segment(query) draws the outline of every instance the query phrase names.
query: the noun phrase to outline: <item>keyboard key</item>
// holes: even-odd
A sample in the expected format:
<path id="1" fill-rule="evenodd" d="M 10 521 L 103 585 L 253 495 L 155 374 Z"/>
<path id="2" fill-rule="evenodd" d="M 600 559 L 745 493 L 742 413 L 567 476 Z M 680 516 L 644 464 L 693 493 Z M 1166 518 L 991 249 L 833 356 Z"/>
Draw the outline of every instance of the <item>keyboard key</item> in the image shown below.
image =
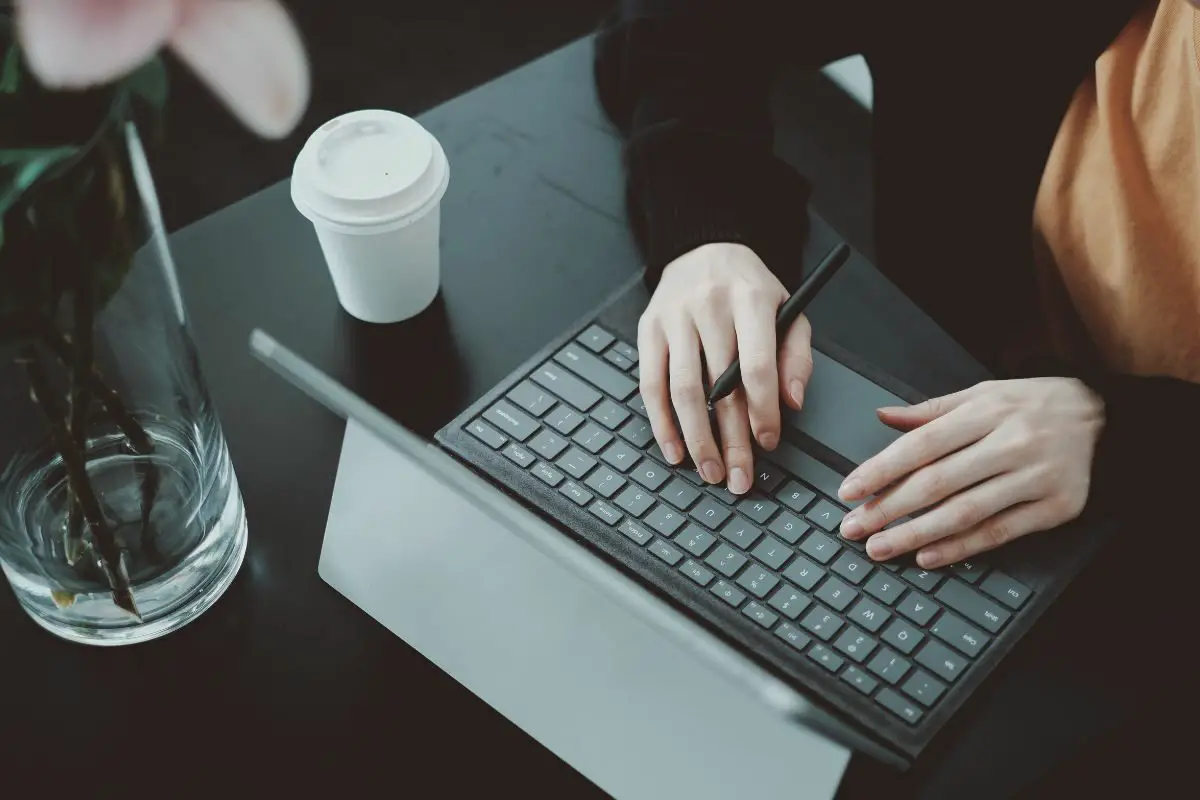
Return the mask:
<path id="1" fill-rule="evenodd" d="M 649 414 L 643 398 L 639 392 L 627 401 L 627 406 L 640 416 L 648 419 Z"/>
<path id="2" fill-rule="evenodd" d="M 778 620 L 778 615 L 756 602 L 751 601 L 743 610 L 743 614 L 756 622 L 763 628 L 770 629 Z"/>
<path id="3" fill-rule="evenodd" d="M 554 462 L 569 475 L 577 479 L 581 479 L 596 466 L 597 461 L 577 448 L 572 447 Z"/>
<path id="4" fill-rule="evenodd" d="M 690 579 L 698 585 L 704 587 L 713 581 L 715 575 L 712 571 L 701 565 L 693 560 L 689 559 L 679 569 Z"/>
<path id="5" fill-rule="evenodd" d="M 752 564 L 741 576 L 737 581 L 738 585 L 757 598 L 762 600 L 779 582 L 779 578 L 767 571 L 756 565 Z"/>
<path id="6" fill-rule="evenodd" d="M 771 455 L 772 459 L 783 467 L 802 482 L 812 487 L 829 498 L 836 498 L 844 477 L 818 460 L 785 441 L 780 441 Z M 851 502 L 851 507 L 858 504 Z"/>
<path id="7" fill-rule="evenodd" d="M 642 459 L 630 473 L 630 477 L 635 481 L 651 491 L 657 491 L 669 477 L 669 473 L 667 469 L 651 459 Z"/>
<path id="8" fill-rule="evenodd" d="M 862 663 L 873 650 L 877 647 L 877 643 L 867 635 L 858 630 L 852 626 L 847 626 L 834 643 L 834 647 L 857 662 Z"/>
<path id="9" fill-rule="evenodd" d="M 888 648 L 881 648 L 868 665 L 868 669 L 873 673 L 893 685 L 897 684 L 910 669 L 912 664 Z"/>
<path id="10" fill-rule="evenodd" d="M 801 623 L 803 627 L 824 641 L 830 640 L 844 624 L 842 620 L 831 612 L 818 605 L 809 612 Z"/>
<path id="11" fill-rule="evenodd" d="M 905 620 L 898 618 L 890 624 L 881 636 L 883 640 L 894 647 L 902 653 L 906 655 L 910 654 L 921 642 L 925 638 L 923 633 L 913 624 Z"/>
<path id="12" fill-rule="evenodd" d="M 876 695 L 876 702 L 894 714 L 910 724 L 916 724 L 924 714 L 916 705 L 894 691 L 885 688 Z"/>
<path id="13" fill-rule="evenodd" d="M 623 441 L 617 440 L 610 445 L 601 455 L 601 460 L 623 473 L 627 472 L 640 460 L 640 454 Z"/>
<path id="14" fill-rule="evenodd" d="M 968 561 L 954 564 L 950 566 L 950 571 L 966 582 L 973 585 L 979 582 L 987 571 L 988 567 L 981 562 L 977 561 Z"/>
<path id="15" fill-rule="evenodd" d="M 689 524 L 675 537 L 675 541 L 696 557 L 702 557 L 712 548 L 716 537 L 694 524 Z"/>
<path id="16" fill-rule="evenodd" d="M 551 362 L 547 362 L 536 370 L 531 376 L 532 380 L 580 411 L 586 412 L 602 400 L 600 393 L 559 366 Z"/>
<path id="17" fill-rule="evenodd" d="M 639 517 L 652 507 L 654 503 L 654 498 L 649 492 L 638 486 L 630 485 L 615 499 L 614 503 L 632 516 Z"/>
<path id="18" fill-rule="evenodd" d="M 857 595 L 857 591 L 847 584 L 835 577 L 830 577 L 815 594 L 816 597 L 840 612 L 847 608 Z"/>
<path id="19" fill-rule="evenodd" d="M 785 473 L 781 468 L 766 460 L 760 458 L 755 461 L 755 478 L 753 484 L 755 489 L 764 494 L 771 495 L 785 479 Z"/>
<path id="20" fill-rule="evenodd" d="M 568 436 L 581 425 L 585 420 L 584 416 L 580 413 L 570 409 L 566 405 L 559 404 L 542 421 L 564 436 Z"/>
<path id="21" fill-rule="evenodd" d="M 783 573 L 784 577 L 798 586 L 805 591 L 811 591 L 816 584 L 825 576 L 825 572 L 815 564 L 802 556 L 797 556 L 788 566 Z"/>
<path id="22" fill-rule="evenodd" d="M 558 457 L 564 449 L 568 448 L 568 443 L 564 438 L 549 430 L 543 429 L 527 444 L 545 459 L 552 460 Z"/>
<path id="23" fill-rule="evenodd" d="M 681 514 L 668 506 L 659 503 L 643 521 L 664 536 L 671 536 L 685 521 Z"/>
<path id="24" fill-rule="evenodd" d="M 606 331 L 596 325 L 592 325 L 577 337 L 577 340 L 593 351 L 598 353 L 602 351 L 615 341 L 615 337 Z"/>
<path id="25" fill-rule="evenodd" d="M 560 487 L 559 492 L 572 499 L 576 503 L 581 506 L 585 505 L 592 500 L 592 495 L 573 481 L 569 481 Z"/>
<path id="26" fill-rule="evenodd" d="M 534 463 L 537 459 L 533 454 L 524 448 L 514 443 L 503 449 L 503 455 L 521 467 L 526 468 Z"/>
<path id="27" fill-rule="evenodd" d="M 598 518 L 610 525 L 615 526 L 621 521 L 622 515 L 617 509 L 606 503 L 601 500 L 597 500 L 589 507 L 589 511 Z"/>
<path id="28" fill-rule="evenodd" d="M 808 652 L 808 656 L 831 672 L 836 673 L 844 665 L 845 660 L 828 648 L 823 645 L 817 644 Z"/>
<path id="29" fill-rule="evenodd" d="M 945 680 L 953 682 L 966 667 L 968 663 L 964 657 L 936 641 L 930 640 L 915 657 L 916 662 Z"/>
<path id="30" fill-rule="evenodd" d="M 772 521 L 768 529 L 790 545 L 795 545 L 804 534 L 810 530 L 810 526 L 789 512 L 783 512 Z"/>
<path id="31" fill-rule="evenodd" d="M 864 695 L 869 695 L 878 687 L 878 682 L 867 673 L 854 666 L 849 666 L 841 676 L 842 680 L 854 687 Z"/>
<path id="32" fill-rule="evenodd" d="M 956 579 L 950 579 L 939 588 L 934 597 L 950 608 L 960 613 L 969 621 L 979 625 L 993 633 L 998 633 L 1011 616 L 998 601 L 980 594 L 964 583 Z"/>
<path id="33" fill-rule="evenodd" d="M 686 461 L 676 467 L 677 472 L 689 482 L 698 487 L 704 488 L 709 486 L 694 467 L 690 466 L 690 462 Z M 658 447 L 656 442 L 655 447 Z"/>
<path id="34" fill-rule="evenodd" d="M 583 349 L 574 345 L 567 345 L 554 356 L 555 361 L 573 372 L 581 378 L 619 400 L 624 401 L 637 390 L 637 383 L 624 373 Z"/>
<path id="35" fill-rule="evenodd" d="M 905 616 L 923 628 L 941 608 L 928 598 L 915 591 L 909 591 L 897 607 L 898 612 Z"/>
<path id="36" fill-rule="evenodd" d="M 828 564 L 836 555 L 841 548 L 840 544 L 825 534 L 814 530 L 801 544 L 800 549 L 822 564 Z"/>
<path id="37" fill-rule="evenodd" d="M 844 551 L 831 567 L 833 571 L 857 586 L 862 583 L 873 568 L 869 561 L 850 551 Z"/>
<path id="38" fill-rule="evenodd" d="M 483 421 L 477 419 L 468 425 L 466 430 L 478 439 L 493 449 L 497 449 L 503 446 L 508 441 L 506 437 L 501 434 L 490 425 Z"/>
<path id="39" fill-rule="evenodd" d="M 599 453 L 612 441 L 614 436 L 593 422 L 588 422 L 573 435 L 572 440 L 593 454 Z"/>
<path id="40" fill-rule="evenodd" d="M 794 481 L 789 481 L 775 494 L 778 501 L 791 510 L 800 513 L 816 498 L 816 494 L 810 489 Z"/>
<path id="41" fill-rule="evenodd" d="M 726 577 L 731 578 L 747 563 L 748 559 L 741 553 L 726 544 L 722 543 L 706 558 L 706 563 Z"/>
<path id="42" fill-rule="evenodd" d="M 706 495 L 689 511 L 690 515 L 711 530 L 716 530 L 730 517 L 732 512 L 722 504 L 710 496 Z"/>
<path id="43" fill-rule="evenodd" d="M 653 433 L 649 422 L 639 417 L 633 417 L 618 430 L 618 435 L 638 448 L 645 448 L 653 439 Z"/>
<path id="44" fill-rule="evenodd" d="M 535 417 L 541 417 L 557 403 L 556 399 L 545 391 L 525 379 L 507 393 L 507 398 L 528 413 Z"/>
<path id="45" fill-rule="evenodd" d="M 909 677 L 902 686 L 902 692 L 915 699 L 927 707 L 932 706 L 945 692 L 946 686 L 922 670 L 916 670 Z"/>
<path id="46" fill-rule="evenodd" d="M 635 364 L 639 361 L 639 357 L 637 349 L 633 346 L 625 342 L 618 340 L 612 344 L 611 349 Z"/>
<path id="47" fill-rule="evenodd" d="M 546 484 L 552 487 L 556 487 L 566 478 L 563 474 L 544 462 L 540 462 L 533 468 L 532 473 Z"/>
<path id="48" fill-rule="evenodd" d="M 611 401 L 606 399 L 589 412 L 591 417 L 610 430 L 615 430 L 631 417 L 631 412 Z"/>
<path id="49" fill-rule="evenodd" d="M 721 528 L 720 535 L 742 549 L 749 550 L 762 535 L 762 531 L 739 516 L 735 515 L 728 523 Z"/>
<path id="50" fill-rule="evenodd" d="M 719 485 L 710 485 L 704 488 L 710 494 L 728 505 L 732 505 L 742 500 L 741 496 L 735 494 L 728 489 L 727 486 Z"/>
<path id="51" fill-rule="evenodd" d="M 678 564 L 684 557 L 683 553 L 677 548 L 662 539 L 656 539 L 650 546 L 650 551 L 656 556 L 671 566 Z"/>
<path id="52" fill-rule="evenodd" d="M 653 538 L 652 534 L 645 526 L 638 522 L 626 518 L 617 529 L 625 536 L 638 544 L 643 546 Z"/>
<path id="53" fill-rule="evenodd" d="M 604 467 L 595 471 L 583 484 L 603 498 L 608 498 L 620 491 L 620 487 L 625 486 L 625 479 L 616 471 Z"/>
<path id="54" fill-rule="evenodd" d="M 945 577 L 944 573 L 925 570 L 915 567 L 907 567 L 900 575 L 918 588 L 927 593 L 932 593 Z"/>
<path id="55" fill-rule="evenodd" d="M 883 606 L 868 598 L 862 598 L 848 614 L 848 618 L 861 625 L 872 633 L 876 633 L 888 620 L 891 615 Z"/>
<path id="56" fill-rule="evenodd" d="M 977 657 L 990 641 L 990 638 L 952 613 L 947 612 L 942 614 L 930 628 L 930 632 L 935 636 L 971 657 Z"/>
<path id="57" fill-rule="evenodd" d="M 630 373 L 635 380 L 640 380 L 640 368 L 636 366 Z"/>
<path id="58" fill-rule="evenodd" d="M 761 496 L 743 498 L 738 504 L 738 510 L 753 521 L 759 524 L 764 524 L 779 508 L 777 504 Z"/>
<path id="59" fill-rule="evenodd" d="M 752 555 L 772 570 L 779 570 L 794 553 L 791 549 L 773 537 L 767 536 L 752 550 Z"/>
<path id="60" fill-rule="evenodd" d="M 785 622 L 776 629 L 776 636 L 782 639 L 798 651 L 802 651 L 810 644 L 812 640 L 810 636 L 801 630 Z"/>
<path id="61" fill-rule="evenodd" d="M 815 506 L 806 513 L 806 519 L 826 531 L 836 531 L 841 523 L 845 513 L 842 509 L 821 498 Z"/>
<path id="62" fill-rule="evenodd" d="M 739 606 L 746 598 L 746 595 L 739 589 L 733 585 L 723 580 L 714 584 L 710 591 L 719 597 L 726 603 L 735 608 Z"/>
<path id="63" fill-rule="evenodd" d="M 980 584 L 980 589 L 985 593 L 999 600 L 1012 609 L 1019 609 L 1031 593 L 1030 589 L 1012 578 L 999 571 L 994 571 Z"/>
<path id="64" fill-rule="evenodd" d="M 683 480 L 677 477 L 671 480 L 669 484 L 659 492 L 660 497 L 681 510 L 686 510 L 700 498 L 701 492 Z"/>
<path id="65" fill-rule="evenodd" d="M 628 371 L 634 366 L 633 362 L 614 350 L 610 350 L 603 353 L 603 358 L 607 361 L 623 371 Z"/>
<path id="66" fill-rule="evenodd" d="M 792 621 L 796 620 L 802 612 L 810 606 L 813 601 L 798 590 L 785 583 L 780 586 L 771 597 L 768 604 Z"/>
<path id="67" fill-rule="evenodd" d="M 877 571 L 867 583 L 864 588 L 865 592 L 888 605 L 894 604 L 903 591 L 904 585 L 886 571 Z"/>

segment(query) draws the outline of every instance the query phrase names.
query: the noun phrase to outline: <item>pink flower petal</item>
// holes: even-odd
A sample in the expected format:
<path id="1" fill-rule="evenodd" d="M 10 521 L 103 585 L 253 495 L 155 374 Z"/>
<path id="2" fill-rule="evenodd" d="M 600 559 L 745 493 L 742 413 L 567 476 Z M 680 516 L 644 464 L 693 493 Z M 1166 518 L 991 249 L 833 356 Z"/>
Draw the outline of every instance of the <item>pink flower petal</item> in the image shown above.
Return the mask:
<path id="1" fill-rule="evenodd" d="M 145 62 L 166 42 L 179 17 L 179 0 L 16 0 L 16 16 L 21 44 L 31 70 L 45 86 L 56 88 L 83 88 L 117 79 Z"/>
<path id="2" fill-rule="evenodd" d="M 287 12 L 277 0 L 184 0 L 182 21 L 171 39 L 173 50 L 255 134 L 269 138 L 279 138 L 288 134 L 300 120 L 308 101 L 310 86 L 307 58 L 299 33 Z"/>

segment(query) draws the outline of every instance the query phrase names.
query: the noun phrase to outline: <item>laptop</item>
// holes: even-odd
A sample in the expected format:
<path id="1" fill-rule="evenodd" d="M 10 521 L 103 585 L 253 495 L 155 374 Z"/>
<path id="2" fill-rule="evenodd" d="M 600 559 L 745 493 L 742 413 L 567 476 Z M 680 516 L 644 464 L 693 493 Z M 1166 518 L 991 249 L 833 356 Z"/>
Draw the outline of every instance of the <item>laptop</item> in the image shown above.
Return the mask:
<path id="1" fill-rule="evenodd" d="M 902 770 L 929 749 L 985 684 L 989 676 L 1104 540 L 1113 527 L 1084 518 L 1047 536 L 1028 537 L 988 556 L 935 571 L 920 570 L 908 557 L 878 565 L 836 531 L 847 509 L 836 496 L 843 477 L 897 436 L 876 420 L 876 407 L 921 401 L 920 394 L 828 342 L 814 342 L 814 373 L 802 413 L 788 412 L 779 448 L 756 458 L 754 489 L 743 498 L 704 483 L 691 467 L 670 467 L 654 442 L 638 392 L 637 322 L 649 297 L 636 280 L 543 348 L 436 434 L 437 451 L 261 333 L 254 339 L 255 353 L 313 396 L 373 432 L 486 515 L 584 578 L 755 696 L 775 713 Z"/>

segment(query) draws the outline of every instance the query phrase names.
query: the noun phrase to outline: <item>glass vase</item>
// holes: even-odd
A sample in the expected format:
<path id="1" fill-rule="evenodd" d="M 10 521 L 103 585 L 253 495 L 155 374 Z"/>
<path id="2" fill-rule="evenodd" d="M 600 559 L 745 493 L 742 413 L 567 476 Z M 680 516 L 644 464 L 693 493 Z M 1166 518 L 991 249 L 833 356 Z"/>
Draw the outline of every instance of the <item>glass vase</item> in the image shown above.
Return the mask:
<path id="1" fill-rule="evenodd" d="M 6 218 L 4 274 L 0 276 L 0 355 L 0 564 L 20 604 L 38 624 L 64 639 L 97 645 L 129 644 L 156 638 L 187 624 L 211 606 L 232 582 L 245 556 L 247 532 L 243 503 L 223 434 L 200 369 L 148 166 L 135 125 L 116 121 L 94 137 L 79 155 L 29 191 L 25 213 Z"/>

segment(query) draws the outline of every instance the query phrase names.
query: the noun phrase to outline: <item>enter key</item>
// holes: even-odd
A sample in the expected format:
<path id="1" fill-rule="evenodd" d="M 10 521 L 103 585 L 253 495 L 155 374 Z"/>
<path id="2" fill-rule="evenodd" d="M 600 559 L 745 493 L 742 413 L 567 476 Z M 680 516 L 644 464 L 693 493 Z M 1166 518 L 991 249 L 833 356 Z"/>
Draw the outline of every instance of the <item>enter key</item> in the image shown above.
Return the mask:
<path id="1" fill-rule="evenodd" d="M 958 613 L 992 633 L 998 633 L 1012 616 L 999 602 L 977 592 L 965 583 L 957 579 L 947 580 L 937 591 L 934 597 Z"/>

